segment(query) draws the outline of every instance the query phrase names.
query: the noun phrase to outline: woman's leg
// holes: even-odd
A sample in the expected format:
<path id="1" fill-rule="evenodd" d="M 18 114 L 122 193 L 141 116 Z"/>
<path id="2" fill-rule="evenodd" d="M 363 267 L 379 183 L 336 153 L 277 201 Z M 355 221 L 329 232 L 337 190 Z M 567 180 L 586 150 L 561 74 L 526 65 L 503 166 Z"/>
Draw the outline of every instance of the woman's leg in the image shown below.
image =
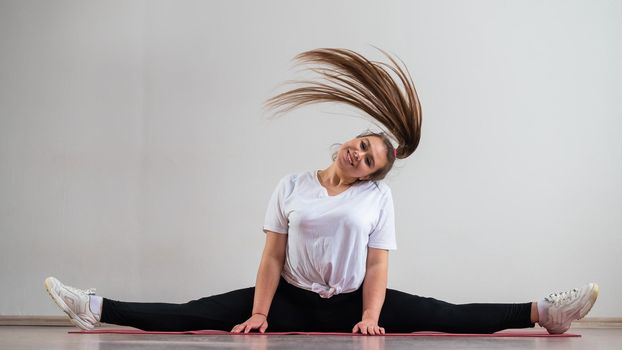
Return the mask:
<path id="1" fill-rule="evenodd" d="M 229 331 L 237 324 L 242 322 L 251 316 L 254 293 L 254 288 L 247 288 L 207 297 L 181 304 L 161 303 L 148 303 L 126 302 L 104 299 L 100 322 L 128 326 L 150 331 L 174 331 L 203 330 L 208 329 Z"/>
<path id="2" fill-rule="evenodd" d="M 59 280 L 53 277 L 49 277 L 44 281 L 46 289 L 56 304 L 69 316 L 72 323 L 78 327 L 87 330 L 92 330 L 98 321 L 106 323 L 129 326 L 145 330 L 158 331 L 179 331 L 205 329 L 224 330 L 229 331 L 234 325 L 243 321 L 251 315 L 254 292 L 254 288 L 247 288 L 196 300 L 181 304 L 124 302 L 105 299 L 94 295 L 94 290 L 83 290 L 62 284 Z"/>
<path id="3" fill-rule="evenodd" d="M 380 325 L 388 332 L 438 331 L 456 333 L 491 333 L 510 328 L 529 328 L 535 326 L 531 319 L 532 303 L 516 304 L 467 304 L 457 305 L 434 299 L 417 296 L 388 288 L 380 317 Z"/>

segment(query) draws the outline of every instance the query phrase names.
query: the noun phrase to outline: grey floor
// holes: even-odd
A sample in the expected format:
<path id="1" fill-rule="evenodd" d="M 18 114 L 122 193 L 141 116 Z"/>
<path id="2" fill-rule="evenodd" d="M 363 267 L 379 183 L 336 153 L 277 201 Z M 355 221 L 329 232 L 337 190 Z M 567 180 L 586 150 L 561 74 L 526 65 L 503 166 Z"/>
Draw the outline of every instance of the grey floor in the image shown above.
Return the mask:
<path id="1" fill-rule="evenodd" d="M 323 350 L 336 349 L 360 349 L 371 350 L 394 349 L 560 349 L 568 350 L 622 349 L 622 328 L 605 329 L 573 328 L 570 332 L 582 334 L 582 338 L 482 338 L 396 337 L 329 336 L 321 337 L 297 336 L 263 336 L 259 335 L 237 336 L 147 335 L 91 334 L 87 335 L 69 334 L 67 332 L 75 329 L 67 327 L 48 327 L 0 326 L 0 349 L 18 350 L 23 349 L 69 350 L 78 349 L 82 350 L 163 349 L 251 349 L 255 350 L 270 349 Z"/>

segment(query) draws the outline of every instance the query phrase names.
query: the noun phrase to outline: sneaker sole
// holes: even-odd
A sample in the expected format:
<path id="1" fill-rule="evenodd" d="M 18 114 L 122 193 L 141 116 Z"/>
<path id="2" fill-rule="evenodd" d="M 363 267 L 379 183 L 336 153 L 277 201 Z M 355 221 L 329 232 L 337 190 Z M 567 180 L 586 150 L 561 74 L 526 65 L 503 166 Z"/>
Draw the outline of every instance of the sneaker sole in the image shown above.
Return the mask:
<path id="1" fill-rule="evenodd" d="M 54 284 L 53 280 L 50 277 L 45 280 L 44 284 L 47 292 L 57 305 L 69 316 L 70 320 L 73 324 L 79 328 L 86 330 L 91 330 L 94 328 L 86 325 L 80 320 L 79 316 L 74 313 L 67 305 L 63 300 L 54 293 L 52 291 Z"/>
<path id="2" fill-rule="evenodd" d="M 581 319 L 587 315 L 595 303 L 598 297 L 599 293 L 599 288 L 598 284 L 594 283 L 591 283 L 592 286 L 591 291 L 590 299 L 590 303 L 587 304 L 580 310 L 578 319 Z"/>

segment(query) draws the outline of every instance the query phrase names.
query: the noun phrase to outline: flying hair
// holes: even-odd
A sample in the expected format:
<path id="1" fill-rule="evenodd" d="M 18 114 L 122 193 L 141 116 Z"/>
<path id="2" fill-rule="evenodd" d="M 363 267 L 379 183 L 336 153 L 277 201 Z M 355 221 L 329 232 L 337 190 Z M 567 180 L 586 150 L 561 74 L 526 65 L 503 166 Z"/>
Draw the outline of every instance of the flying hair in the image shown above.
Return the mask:
<path id="1" fill-rule="evenodd" d="M 420 102 L 414 84 L 404 63 L 400 65 L 395 58 L 383 50 L 379 49 L 388 59 L 388 63 L 369 60 L 360 54 L 351 50 L 338 48 L 321 48 L 304 52 L 295 56 L 294 61 L 300 64 L 310 65 L 307 69 L 317 75 L 317 79 L 294 81 L 297 87 L 277 95 L 267 100 L 265 105 L 277 114 L 281 114 L 302 106 L 317 103 L 337 102 L 349 105 L 363 112 L 380 124 L 397 143 L 397 148 L 388 150 L 394 158 L 403 159 L 411 155 L 416 149 L 420 140 L 422 116 Z"/>

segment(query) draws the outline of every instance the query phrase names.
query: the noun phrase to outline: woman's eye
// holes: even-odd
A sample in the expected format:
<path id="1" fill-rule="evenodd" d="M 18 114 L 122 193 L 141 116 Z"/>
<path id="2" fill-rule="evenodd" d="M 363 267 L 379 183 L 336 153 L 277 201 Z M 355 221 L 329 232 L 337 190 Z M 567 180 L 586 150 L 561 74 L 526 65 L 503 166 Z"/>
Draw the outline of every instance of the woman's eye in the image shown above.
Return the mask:
<path id="1" fill-rule="evenodd" d="M 361 142 L 361 149 L 365 150 L 366 145 L 365 144 L 362 140 Z"/>
<path id="2" fill-rule="evenodd" d="M 366 158 L 366 162 L 367 166 L 371 166 L 371 162 L 370 162 L 369 158 Z"/>

